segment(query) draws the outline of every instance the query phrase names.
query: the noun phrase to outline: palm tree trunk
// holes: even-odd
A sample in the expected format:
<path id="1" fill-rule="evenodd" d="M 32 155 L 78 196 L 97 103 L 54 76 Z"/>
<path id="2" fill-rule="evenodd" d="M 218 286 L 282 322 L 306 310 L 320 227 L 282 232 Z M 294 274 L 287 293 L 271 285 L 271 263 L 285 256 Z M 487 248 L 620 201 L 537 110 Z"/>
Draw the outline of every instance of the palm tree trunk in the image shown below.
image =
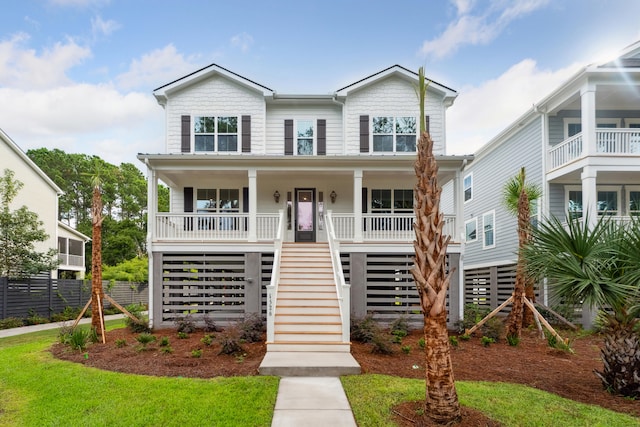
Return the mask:
<path id="1" fill-rule="evenodd" d="M 101 247 L 102 203 L 101 194 L 99 185 L 94 185 L 92 207 L 92 291 L 91 295 L 92 303 L 92 319 L 91 324 L 93 329 L 101 336 L 102 334 L 102 325 L 104 324 L 103 311 L 103 307 L 104 295 L 102 285 L 102 276 Z"/>
<path id="2" fill-rule="evenodd" d="M 453 373 L 446 320 L 446 298 L 452 271 L 446 272 L 446 252 L 449 239 L 442 234 L 444 224 L 443 215 L 439 209 L 441 190 L 437 182 L 438 167 L 432 152 L 434 143 L 427 132 L 422 132 L 418 146 L 418 156 L 414 167 L 417 178 L 415 190 L 415 208 L 416 220 L 414 226 L 416 238 L 414 242 L 415 258 L 412 272 L 420 298 L 424 319 L 426 383 L 425 415 L 439 423 L 449 423 L 460 419 L 460 410 Z"/>

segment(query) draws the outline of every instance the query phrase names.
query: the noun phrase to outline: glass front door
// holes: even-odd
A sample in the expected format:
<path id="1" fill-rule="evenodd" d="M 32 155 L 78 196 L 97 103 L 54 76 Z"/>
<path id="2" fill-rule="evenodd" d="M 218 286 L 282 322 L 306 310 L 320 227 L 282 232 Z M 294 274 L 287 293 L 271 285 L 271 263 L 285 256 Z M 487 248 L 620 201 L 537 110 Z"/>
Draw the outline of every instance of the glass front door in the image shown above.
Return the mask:
<path id="1" fill-rule="evenodd" d="M 315 189 L 295 189 L 296 199 L 296 210 L 295 233 L 295 242 L 315 242 L 316 234 Z"/>

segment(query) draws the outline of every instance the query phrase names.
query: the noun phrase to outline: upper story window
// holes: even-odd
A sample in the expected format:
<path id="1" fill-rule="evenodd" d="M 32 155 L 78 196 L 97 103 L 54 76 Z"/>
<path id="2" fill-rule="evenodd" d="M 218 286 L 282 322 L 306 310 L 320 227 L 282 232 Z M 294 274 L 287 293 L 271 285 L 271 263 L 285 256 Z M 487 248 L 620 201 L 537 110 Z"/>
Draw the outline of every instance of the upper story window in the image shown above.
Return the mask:
<path id="1" fill-rule="evenodd" d="M 483 225 L 483 249 L 495 247 L 495 211 L 485 213 L 482 217 Z"/>
<path id="2" fill-rule="evenodd" d="M 372 117 L 373 152 L 416 152 L 416 117 Z"/>
<path id="3" fill-rule="evenodd" d="M 194 152 L 238 152 L 238 117 L 232 116 L 196 116 L 194 119 Z"/>
<path id="4" fill-rule="evenodd" d="M 297 120 L 296 125 L 297 128 L 296 133 L 296 151 L 297 155 L 314 155 L 314 126 L 312 120 Z"/>
<path id="5" fill-rule="evenodd" d="M 477 217 L 475 217 L 465 222 L 465 238 L 467 243 L 471 243 L 472 242 L 477 241 L 477 226 L 478 224 Z"/>
<path id="6" fill-rule="evenodd" d="M 463 184 L 464 198 L 464 202 L 466 202 L 472 200 L 473 188 L 473 177 L 472 172 L 464 177 Z"/>
<path id="7" fill-rule="evenodd" d="M 569 138 L 581 132 L 582 132 L 582 126 L 581 119 L 577 118 L 564 118 L 565 128 L 565 138 Z M 596 128 L 616 128 L 620 127 L 620 119 L 614 119 L 600 118 L 596 120 Z"/>

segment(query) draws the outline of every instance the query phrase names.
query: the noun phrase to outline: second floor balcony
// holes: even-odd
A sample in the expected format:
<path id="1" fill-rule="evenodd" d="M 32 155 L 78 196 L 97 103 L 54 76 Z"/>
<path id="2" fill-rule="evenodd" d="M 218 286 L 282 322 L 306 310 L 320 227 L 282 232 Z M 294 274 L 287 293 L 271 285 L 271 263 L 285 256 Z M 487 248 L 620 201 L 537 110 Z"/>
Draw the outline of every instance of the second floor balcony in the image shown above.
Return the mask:
<path id="1" fill-rule="evenodd" d="M 597 129 L 595 137 L 595 152 L 591 155 L 602 156 L 636 156 L 640 157 L 640 128 L 622 128 L 620 129 Z M 561 167 L 587 156 L 587 151 L 584 142 L 583 131 L 570 137 L 559 144 L 550 148 L 548 152 L 549 160 L 549 170 L 553 170 Z"/>

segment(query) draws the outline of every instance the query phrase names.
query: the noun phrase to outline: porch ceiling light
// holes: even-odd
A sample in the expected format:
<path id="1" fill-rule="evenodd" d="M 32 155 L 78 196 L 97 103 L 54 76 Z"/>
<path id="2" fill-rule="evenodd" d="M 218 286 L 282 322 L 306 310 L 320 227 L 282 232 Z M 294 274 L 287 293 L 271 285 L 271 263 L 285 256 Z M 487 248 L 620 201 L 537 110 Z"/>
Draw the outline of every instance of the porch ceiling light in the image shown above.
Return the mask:
<path id="1" fill-rule="evenodd" d="M 330 198 L 332 203 L 335 203 L 337 196 L 336 192 L 333 189 L 332 192 L 330 194 Z"/>
<path id="2" fill-rule="evenodd" d="M 275 203 L 279 203 L 280 197 L 280 193 L 276 190 L 273 195 Z"/>

